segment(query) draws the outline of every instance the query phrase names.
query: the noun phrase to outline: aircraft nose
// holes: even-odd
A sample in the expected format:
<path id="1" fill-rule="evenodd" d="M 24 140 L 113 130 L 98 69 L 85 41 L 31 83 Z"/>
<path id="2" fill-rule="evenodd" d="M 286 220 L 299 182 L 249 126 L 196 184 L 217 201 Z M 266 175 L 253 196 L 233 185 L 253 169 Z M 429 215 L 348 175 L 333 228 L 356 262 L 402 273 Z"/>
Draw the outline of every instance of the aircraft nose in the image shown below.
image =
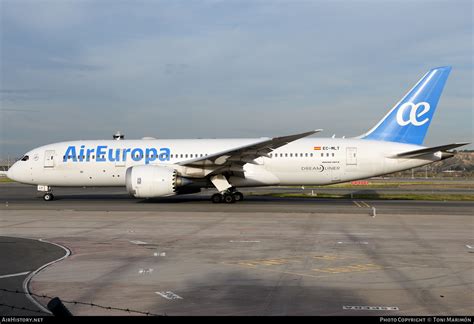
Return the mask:
<path id="1" fill-rule="evenodd" d="M 19 169 L 18 162 L 12 165 L 7 172 L 7 177 L 12 180 L 20 182 L 20 173 Z"/>

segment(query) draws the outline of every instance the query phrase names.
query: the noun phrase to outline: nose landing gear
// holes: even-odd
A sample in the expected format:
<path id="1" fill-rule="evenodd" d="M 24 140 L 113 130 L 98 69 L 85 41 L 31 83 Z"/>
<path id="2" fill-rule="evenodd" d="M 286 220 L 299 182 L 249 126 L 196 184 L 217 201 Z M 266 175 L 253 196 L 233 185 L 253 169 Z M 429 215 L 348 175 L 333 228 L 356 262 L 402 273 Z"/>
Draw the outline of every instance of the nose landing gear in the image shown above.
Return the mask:
<path id="1" fill-rule="evenodd" d="M 48 201 L 54 200 L 54 194 L 53 196 L 52 191 L 51 187 L 50 187 L 46 185 L 38 185 L 37 188 L 37 190 L 41 192 L 45 192 L 43 196 L 43 200 Z"/>
<path id="2" fill-rule="evenodd" d="M 46 201 L 49 201 L 54 200 L 54 195 L 51 193 L 46 193 L 43 195 L 43 199 Z"/>

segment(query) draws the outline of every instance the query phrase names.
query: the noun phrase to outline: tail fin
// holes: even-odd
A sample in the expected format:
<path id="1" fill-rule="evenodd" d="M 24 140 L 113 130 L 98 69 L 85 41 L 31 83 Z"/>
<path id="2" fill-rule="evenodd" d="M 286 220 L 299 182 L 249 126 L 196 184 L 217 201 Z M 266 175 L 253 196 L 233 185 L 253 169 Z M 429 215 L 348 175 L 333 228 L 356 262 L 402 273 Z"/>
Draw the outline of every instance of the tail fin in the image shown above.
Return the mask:
<path id="1" fill-rule="evenodd" d="M 414 144 L 421 145 L 423 142 L 434 113 L 442 91 L 452 67 L 447 66 L 432 69 L 421 78 L 418 82 L 389 112 L 378 124 L 359 138 L 367 139 Z"/>

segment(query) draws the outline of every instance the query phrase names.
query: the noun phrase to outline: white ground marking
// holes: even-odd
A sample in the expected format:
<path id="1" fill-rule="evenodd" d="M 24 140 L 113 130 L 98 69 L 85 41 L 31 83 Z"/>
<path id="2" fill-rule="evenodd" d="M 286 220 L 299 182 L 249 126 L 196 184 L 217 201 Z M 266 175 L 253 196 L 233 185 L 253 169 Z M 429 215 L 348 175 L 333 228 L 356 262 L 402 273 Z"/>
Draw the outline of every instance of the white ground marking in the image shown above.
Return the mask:
<path id="1" fill-rule="evenodd" d="M 5 278 L 6 278 L 12 277 L 25 275 L 31 272 L 29 271 L 24 272 L 19 273 L 4 275 L 0 276 L 0 279 Z"/>
<path id="2" fill-rule="evenodd" d="M 52 312 L 41 304 L 30 294 L 29 287 L 30 282 L 34 275 L 35 275 L 41 271 L 45 268 L 62 260 L 68 257 L 71 253 L 71 252 L 68 248 L 56 243 L 43 239 L 39 239 L 40 242 L 43 242 L 55 245 L 63 249 L 66 253 L 64 256 L 58 259 L 48 263 L 42 266 L 28 275 L 23 282 L 23 289 L 26 294 L 27 298 L 45 313 L 52 314 Z"/>
<path id="3" fill-rule="evenodd" d="M 183 298 L 174 293 L 170 291 L 167 291 L 163 292 L 154 292 L 157 294 L 169 300 L 183 299 Z"/>
<path id="4" fill-rule="evenodd" d="M 231 240 L 228 242 L 233 243 L 260 243 L 260 241 L 254 240 Z"/>
<path id="5" fill-rule="evenodd" d="M 465 245 L 466 247 L 470 249 L 474 249 L 474 246 L 470 245 Z"/>
<path id="6" fill-rule="evenodd" d="M 147 245 L 148 243 L 146 242 L 135 240 L 131 241 L 128 242 L 138 245 Z"/>
<path id="7" fill-rule="evenodd" d="M 337 232 L 327 232 L 321 231 L 323 232 L 318 232 L 318 235 L 340 235 L 345 233 Z M 348 234 L 360 236 L 371 236 L 374 234 L 364 233 L 352 233 L 352 232 Z"/>
<path id="8" fill-rule="evenodd" d="M 141 274 L 148 274 L 153 272 L 153 268 L 151 268 L 141 269 L 143 268 L 139 269 L 138 273 Z"/>
<path id="9" fill-rule="evenodd" d="M 161 252 L 156 252 L 153 254 L 155 257 L 159 256 L 163 257 L 166 256 L 166 253 L 164 252 L 159 253 Z"/>
<path id="10" fill-rule="evenodd" d="M 388 306 L 342 306 L 343 310 L 363 310 L 378 311 L 385 310 L 392 311 L 399 310 L 399 308 L 398 307 Z"/>
<path id="11" fill-rule="evenodd" d="M 351 242 L 338 241 L 337 244 L 362 244 L 366 245 L 369 244 L 369 243 L 365 241 L 361 241 Z"/>

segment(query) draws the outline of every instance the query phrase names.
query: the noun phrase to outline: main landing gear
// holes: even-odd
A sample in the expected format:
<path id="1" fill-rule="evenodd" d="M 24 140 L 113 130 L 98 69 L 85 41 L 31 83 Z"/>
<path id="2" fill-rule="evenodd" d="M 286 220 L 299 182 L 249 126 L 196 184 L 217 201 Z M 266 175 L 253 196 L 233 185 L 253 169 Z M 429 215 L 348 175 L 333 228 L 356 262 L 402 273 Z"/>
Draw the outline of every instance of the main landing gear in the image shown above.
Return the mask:
<path id="1" fill-rule="evenodd" d="M 222 194 L 221 193 L 217 193 L 213 195 L 212 194 L 211 201 L 214 203 L 222 203 L 220 202 L 229 203 L 234 203 L 240 201 L 242 201 L 244 196 L 241 192 L 235 191 L 233 192 L 226 192 Z"/>
<path id="2" fill-rule="evenodd" d="M 210 180 L 219 192 L 211 196 L 211 201 L 214 203 L 219 203 L 223 202 L 228 203 L 232 203 L 243 200 L 243 194 L 237 191 L 235 187 L 230 184 L 225 176 L 221 174 L 218 174 L 211 177 L 210 176 Z"/>

